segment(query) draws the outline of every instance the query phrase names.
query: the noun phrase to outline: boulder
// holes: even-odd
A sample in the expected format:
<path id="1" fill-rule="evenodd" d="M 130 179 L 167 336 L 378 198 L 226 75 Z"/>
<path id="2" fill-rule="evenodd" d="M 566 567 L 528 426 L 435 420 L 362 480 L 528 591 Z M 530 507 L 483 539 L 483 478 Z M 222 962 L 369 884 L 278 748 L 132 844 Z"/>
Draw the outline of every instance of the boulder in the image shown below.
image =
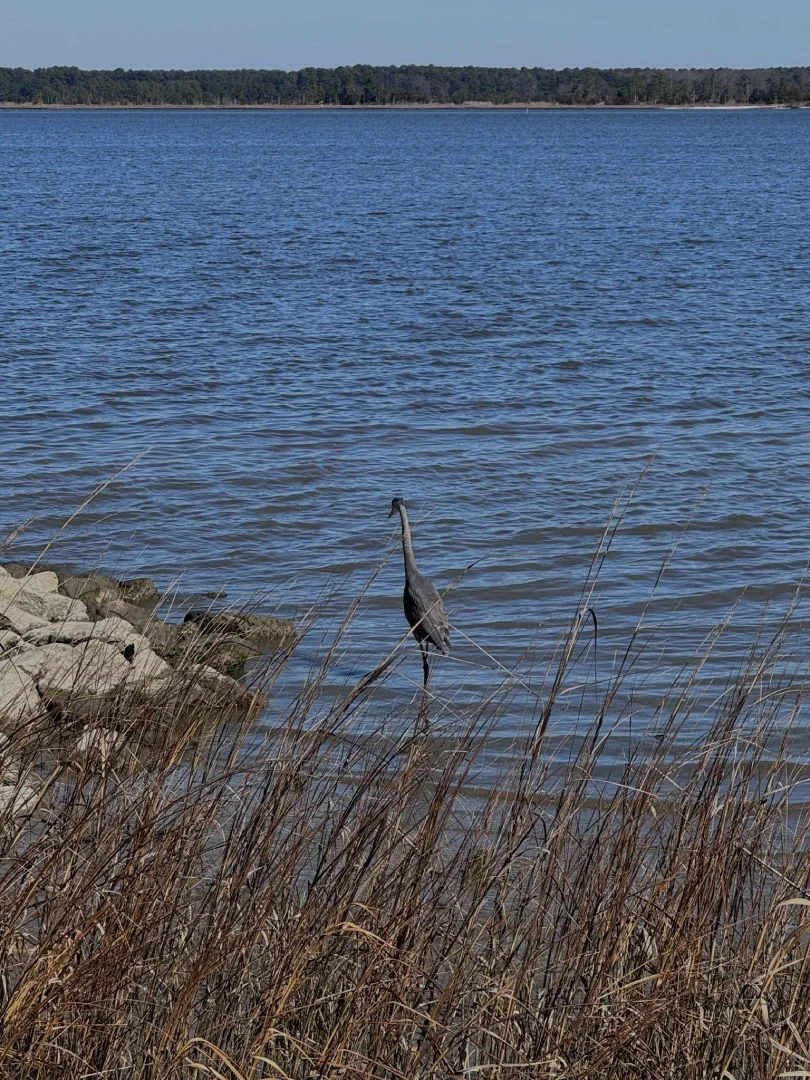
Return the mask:
<path id="1" fill-rule="evenodd" d="M 79 620 L 88 618 L 88 613 L 85 605 L 80 601 L 66 598 L 57 593 L 50 593 L 42 597 L 44 616 L 50 621 Z"/>
<path id="2" fill-rule="evenodd" d="M 21 579 L 28 575 L 34 569 L 33 564 L 19 563 L 6 563 L 2 569 L 5 576 L 9 576 L 15 579 Z"/>
<path id="3" fill-rule="evenodd" d="M 88 723 L 94 731 L 117 726 L 117 718 L 131 720 L 140 703 L 153 702 L 155 725 L 170 724 L 188 708 L 206 710 L 210 704 L 214 722 L 255 705 L 258 698 L 239 682 L 247 662 L 274 648 L 281 648 L 295 641 L 295 629 L 288 621 L 272 617 L 197 609 L 189 611 L 183 624 L 166 623 L 154 613 L 160 593 L 151 578 L 120 580 L 101 573 L 73 574 L 39 565 L 6 563 L 0 572 L 0 714 L 17 721 L 38 716 L 53 722 Z"/>
<path id="4" fill-rule="evenodd" d="M 40 795 L 36 788 L 28 782 L 17 779 L 0 782 L 0 819 L 15 818 L 30 815 L 35 811 L 39 803 Z"/>
<path id="5" fill-rule="evenodd" d="M 102 619 L 92 624 L 93 628 L 91 636 L 95 639 L 117 644 L 124 646 L 132 643 L 136 649 L 149 646 L 148 640 L 142 635 L 136 632 L 130 623 L 124 619 L 117 616 L 111 616 Z"/>
<path id="6" fill-rule="evenodd" d="M 149 605 L 154 606 L 160 598 L 160 593 L 155 583 L 152 579 L 146 577 L 118 581 L 117 586 L 120 596 L 126 602 L 143 606 Z"/>
<path id="7" fill-rule="evenodd" d="M 42 713 L 42 704 L 33 679 L 29 674 L 19 668 L 12 660 L 5 659 L 0 662 L 0 719 L 15 722 L 28 721 Z"/>
<path id="8" fill-rule="evenodd" d="M 155 623 L 154 615 L 148 610 L 117 597 L 103 602 L 103 617 L 117 617 L 123 619 L 141 633 L 145 633 L 145 629 L 151 624 Z"/>
<path id="9" fill-rule="evenodd" d="M 162 650 L 163 654 L 174 666 L 186 668 L 194 663 L 210 667 L 233 678 L 241 678 L 248 660 L 259 655 L 260 651 L 257 646 L 245 641 L 202 632 L 196 624 L 185 623 L 178 627 L 172 637 L 164 646 Z"/>
<path id="10" fill-rule="evenodd" d="M 164 655 L 175 665 L 193 663 L 203 664 L 233 678 L 241 678 L 248 660 L 257 659 L 268 649 L 284 647 L 295 640 L 294 627 L 289 621 L 273 617 L 237 613 L 191 610 L 186 615 L 183 623 L 177 630 L 174 639 L 163 648 Z"/>
<path id="11" fill-rule="evenodd" d="M 20 642 L 9 658 L 23 674 L 34 681 L 53 716 L 61 721 L 92 720 L 115 710 L 114 695 L 125 688 L 153 695 L 161 690 L 173 669 L 150 648 L 148 640 L 135 632 L 119 617 L 96 622 L 82 621 L 48 625 Z"/>
<path id="12" fill-rule="evenodd" d="M 25 583 L 24 579 L 18 579 L 8 575 L 0 579 L 0 611 L 6 604 L 16 604 L 23 607 L 20 601 L 25 592 Z"/>
<path id="13" fill-rule="evenodd" d="M 57 592 L 59 584 L 58 578 L 55 572 L 51 571 L 41 571 L 22 579 L 24 591 L 44 595 Z"/>
<path id="14" fill-rule="evenodd" d="M 16 579 L 10 576 L 0 579 L 0 617 L 11 624 L 10 628 L 22 633 L 18 626 L 22 625 L 29 629 L 35 628 L 30 620 L 35 619 L 44 622 L 70 618 L 87 618 L 86 608 L 81 602 L 61 595 L 50 588 L 53 576 L 47 571 L 28 578 Z"/>
<path id="15" fill-rule="evenodd" d="M 168 678 L 172 673 L 172 667 L 159 656 L 147 645 L 135 651 L 133 658 L 129 665 L 124 681 L 127 686 L 148 686 L 158 681 Z"/>
<path id="16" fill-rule="evenodd" d="M 281 647 L 292 642 L 295 637 L 294 626 L 287 620 L 269 616 L 193 609 L 187 612 L 184 618 L 184 623 L 194 623 L 203 633 L 241 639 L 262 645 Z"/>
<path id="17" fill-rule="evenodd" d="M 207 665 L 199 664 L 191 666 L 188 670 L 193 685 L 203 689 L 206 693 L 206 697 L 214 705 L 218 707 L 229 705 L 235 706 L 239 709 L 246 709 L 255 703 L 265 700 L 261 696 L 249 690 L 237 680 L 226 675 Z"/>
<path id="18" fill-rule="evenodd" d="M 17 669 L 26 673 L 36 682 L 48 667 L 59 667 L 71 663 L 73 659 L 73 648 L 68 644 L 49 643 L 39 647 L 26 647 L 14 651 L 9 658 L 14 664 Z"/>
<path id="19" fill-rule="evenodd" d="M 89 640 L 72 647 L 69 653 L 60 653 L 45 665 L 38 678 L 37 685 L 42 695 L 47 698 L 54 694 L 88 693 L 94 695 L 105 695 L 116 689 L 126 677 L 129 665 L 116 646 L 100 640 Z"/>
<path id="20" fill-rule="evenodd" d="M 174 670 L 168 677 L 153 681 L 143 691 L 146 695 L 167 708 L 176 716 L 186 710 L 199 711 L 200 716 L 207 715 L 212 720 L 227 715 L 230 720 L 246 713 L 250 708 L 265 701 L 264 697 L 249 690 L 241 683 L 205 665 L 200 664 Z"/>
<path id="21" fill-rule="evenodd" d="M 88 608 L 92 617 L 96 617 L 103 606 L 120 601 L 131 604 L 153 607 L 161 595 L 154 581 L 148 578 L 141 578 L 126 580 L 119 580 L 98 572 L 85 575 L 73 575 L 63 578 L 58 589 L 63 595 L 82 600 Z"/>
<path id="22" fill-rule="evenodd" d="M 0 633 L 0 652 L 6 651 L 14 647 L 22 640 L 19 634 L 12 630 L 2 630 Z"/>
<path id="23" fill-rule="evenodd" d="M 75 751 L 78 757 L 99 758 L 104 764 L 109 759 L 123 740 L 123 734 L 113 729 L 86 725 L 75 745 Z"/>
<path id="24" fill-rule="evenodd" d="M 85 641 L 94 640 L 120 645 L 122 650 L 127 644 L 133 644 L 136 650 L 149 647 L 148 640 L 136 632 L 130 624 L 119 617 L 114 616 L 95 621 L 86 619 L 72 620 L 37 628 L 26 636 L 26 643 L 40 645 L 50 642 L 60 642 L 70 644 L 77 644 Z"/>
<path id="25" fill-rule="evenodd" d="M 4 601 L 0 596 L 0 630 L 13 632 L 19 635 L 23 635 L 31 631 L 48 625 L 48 620 L 31 614 L 14 603 Z"/>
<path id="26" fill-rule="evenodd" d="M 155 616 L 154 612 L 135 604 L 119 599 L 115 599 L 100 605 L 99 614 L 105 618 L 114 616 L 123 619 L 147 639 L 156 650 L 162 652 L 170 647 L 178 631 L 178 625 L 164 623 Z"/>
<path id="27" fill-rule="evenodd" d="M 99 573 L 94 573 L 87 575 L 73 575 L 65 578 L 60 582 L 59 591 L 62 595 L 79 600 L 86 606 L 89 618 L 99 618 L 99 609 L 105 602 L 117 599 L 119 595 L 116 583 L 114 579 Z"/>

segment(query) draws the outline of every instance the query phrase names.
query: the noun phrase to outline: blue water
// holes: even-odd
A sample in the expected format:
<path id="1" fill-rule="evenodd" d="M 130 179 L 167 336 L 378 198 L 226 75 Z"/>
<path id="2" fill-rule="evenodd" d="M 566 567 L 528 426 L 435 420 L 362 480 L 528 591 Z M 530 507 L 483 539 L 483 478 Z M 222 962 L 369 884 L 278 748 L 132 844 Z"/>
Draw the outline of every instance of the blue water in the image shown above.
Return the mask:
<path id="1" fill-rule="evenodd" d="M 436 672 L 437 685 L 450 701 L 482 691 L 532 646 L 538 673 L 579 601 L 579 589 L 615 498 L 655 453 L 605 565 L 596 595 L 605 670 L 627 640 L 672 543 L 680 545 L 645 618 L 655 635 L 655 678 L 666 678 L 732 608 L 734 617 L 716 656 L 731 671 L 741 662 L 766 603 L 775 619 L 801 581 L 810 553 L 810 206 L 810 112 L 78 112 L 1 111 L 0 116 L 0 446 L 2 535 L 33 517 L 8 558 L 37 553 L 95 486 L 137 459 L 58 535 L 47 558 L 153 577 L 189 592 L 225 586 L 232 598 L 260 589 L 271 607 L 295 616 L 331 588 L 343 598 L 378 565 L 395 535 L 387 511 L 394 494 L 411 504 L 420 565 L 442 588 L 473 563 L 448 600 L 453 623 L 489 655 L 455 633 L 453 660 Z M 395 645 L 404 627 L 400 603 L 402 568 L 397 554 L 371 586 L 344 662 L 347 679 Z M 405 688 L 422 673 L 416 656 L 396 677 Z"/>

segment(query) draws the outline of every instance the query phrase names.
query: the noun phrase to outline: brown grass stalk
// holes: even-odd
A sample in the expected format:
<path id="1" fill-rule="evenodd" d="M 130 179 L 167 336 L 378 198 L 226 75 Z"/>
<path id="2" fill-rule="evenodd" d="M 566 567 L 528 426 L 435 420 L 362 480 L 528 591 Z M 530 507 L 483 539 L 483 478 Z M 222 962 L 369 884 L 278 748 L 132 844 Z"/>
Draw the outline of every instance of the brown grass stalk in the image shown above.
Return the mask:
<path id="1" fill-rule="evenodd" d="M 679 673 L 621 759 L 614 748 L 633 707 L 632 677 L 642 651 L 642 620 L 594 699 L 583 669 L 590 645 L 583 614 L 624 509 L 618 505 L 569 628 L 540 676 L 531 657 L 474 707 L 443 700 L 440 678 L 432 687 L 431 719 L 441 718 L 441 735 L 416 731 L 418 696 L 384 707 L 379 692 L 403 658 L 400 648 L 336 694 L 334 669 L 360 596 L 283 714 L 275 707 L 292 648 L 266 672 L 269 716 L 228 717 L 201 698 L 194 704 L 130 698 L 109 704 L 126 738 L 105 762 L 75 761 L 21 729 L 2 753 L 40 781 L 39 807 L 21 817 L 7 806 L 0 822 L 0 1075 L 35 1080 L 57 1076 L 132 1080 L 161 1077 L 417 1080 L 716 1078 L 767 1079 L 810 1072 L 810 873 L 805 769 L 789 748 L 802 717 L 802 669 L 795 659 L 794 612 L 760 634 L 733 680 L 706 689 L 703 670 L 724 630 L 708 636 L 692 667 Z M 534 728 L 494 791 L 475 781 L 501 706 L 527 687 L 537 704 Z M 569 740 L 553 740 L 574 715 L 579 726 Z"/>

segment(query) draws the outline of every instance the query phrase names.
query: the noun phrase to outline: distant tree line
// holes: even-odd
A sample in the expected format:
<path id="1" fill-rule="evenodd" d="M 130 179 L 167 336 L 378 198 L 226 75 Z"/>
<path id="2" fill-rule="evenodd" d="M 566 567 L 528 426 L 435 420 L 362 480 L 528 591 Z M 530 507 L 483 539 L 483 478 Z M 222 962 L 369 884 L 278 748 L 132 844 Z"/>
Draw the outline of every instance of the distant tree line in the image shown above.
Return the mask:
<path id="1" fill-rule="evenodd" d="M 35 69 L 0 68 L 0 101 L 22 104 L 63 105 L 175 105 L 179 106 L 460 104 L 470 102 L 501 104 L 531 102 L 566 105 L 810 104 L 810 67 L 745 69 L 586 69 L 452 67 L 407 65 L 396 67 L 356 65 L 333 68 L 305 68 L 298 71 L 262 70 L 141 71 L 118 69 L 107 71 L 81 70 L 72 66 Z"/>

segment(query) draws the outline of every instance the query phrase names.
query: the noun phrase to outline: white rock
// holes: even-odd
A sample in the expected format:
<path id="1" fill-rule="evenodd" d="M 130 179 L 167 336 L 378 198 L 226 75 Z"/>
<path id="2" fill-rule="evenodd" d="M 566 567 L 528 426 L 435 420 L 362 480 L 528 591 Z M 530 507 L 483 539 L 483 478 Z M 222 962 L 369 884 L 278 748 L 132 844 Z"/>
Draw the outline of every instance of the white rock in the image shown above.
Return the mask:
<path id="1" fill-rule="evenodd" d="M 40 692 L 59 691 L 65 692 L 78 691 L 89 693 L 108 693 L 121 684 L 129 667 L 116 646 L 101 642 L 83 642 L 64 652 L 60 652 L 45 665 L 37 682 Z"/>
<path id="2" fill-rule="evenodd" d="M 58 576 L 53 571 L 42 571 L 26 577 L 20 580 L 25 592 L 35 593 L 42 595 L 57 592 L 59 584 Z"/>
<path id="3" fill-rule="evenodd" d="M 121 733 L 109 728 L 85 726 L 82 733 L 77 742 L 75 749 L 77 754 L 83 756 L 99 756 L 103 762 L 107 761 L 123 738 Z"/>
<path id="4" fill-rule="evenodd" d="M 67 597 L 55 592 L 42 593 L 26 591 L 18 599 L 18 604 L 33 614 L 44 618 L 51 622 L 87 618 L 87 609 L 81 601 Z"/>
<path id="5" fill-rule="evenodd" d="M 17 817 L 32 813 L 36 808 L 39 802 L 39 795 L 36 789 L 29 783 L 17 780 L 10 782 L 0 783 L 0 816 L 4 817 L 8 816 Z"/>
<path id="6" fill-rule="evenodd" d="M 188 669 L 193 679 L 192 687 L 196 690 L 201 688 L 211 694 L 215 703 L 222 704 L 229 702 L 235 702 L 243 706 L 256 698 L 255 694 L 239 682 L 209 666 L 201 664 L 191 665 Z"/>
<path id="7" fill-rule="evenodd" d="M 45 587 L 49 582 L 39 585 L 39 578 L 49 578 L 49 572 L 44 572 L 29 579 L 14 579 L 9 577 L 0 580 L 0 616 L 5 616 L 7 621 L 13 622 L 8 613 L 13 610 L 16 615 L 18 609 L 34 619 L 39 620 L 39 624 L 62 619 L 87 617 L 87 609 L 81 602 L 55 592 L 47 591 Z M 23 633 L 37 625 L 33 624 L 18 632 Z M 14 629 L 19 630 L 15 624 Z"/>
<path id="8" fill-rule="evenodd" d="M 94 637 L 113 643 L 118 643 L 123 647 L 128 644 L 133 644 L 137 650 L 141 648 L 148 648 L 149 644 L 148 640 L 134 629 L 132 625 L 122 618 L 117 616 L 110 616 L 95 623 Z"/>
<path id="9" fill-rule="evenodd" d="M 123 619 L 113 616 L 95 622 L 85 619 L 71 620 L 39 628 L 34 632 L 26 635 L 26 640 L 32 644 L 40 645 L 49 642 L 58 642 L 74 644 L 90 640 L 119 644 L 122 651 L 126 644 L 133 644 L 137 653 L 139 649 L 148 649 L 149 643 L 147 639 L 135 631 L 132 626 Z"/>
<path id="10" fill-rule="evenodd" d="M 16 645 L 22 640 L 19 634 L 12 630 L 4 630 L 0 632 L 0 651 L 5 651 Z"/>
<path id="11" fill-rule="evenodd" d="M 52 642 L 59 642 L 71 644 L 91 638 L 93 634 L 93 628 L 96 624 L 87 619 L 80 620 L 66 620 L 58 625 L 47 624 L 25 635 L 26 641 L 33 645 L 42 645 Z"/>
<path id="12" fill-rule="evenodd" d="M 0 609 L 7 604 L 16 604 L 19 606 L 24 606 L 19 602 L 25 591 L 25 584 L 23 579 L 16 579 L 10 576 L 0 578 Z"/>
<path id="13" fill-rule="evenodd" d="M 203 664 L 189 665 L 189 669 L 200 682 L 225 689 L 229 689 L 234 682 L 230 677 L 221 673 L 214 668 Z"/>
<path id="14" fill-rule="evenodd" d="M 146 645 L 136 649 L 134 657 L 129 666 L 129 671 L 126 677 L 126 684 L 131 685 L 139 685 L 148 684 L 168 678 L 172 673 L 172 667 Z"/>
<path id="15" fill-rule="evenodd" d="M 40 647 L 31 647 L 15 650 L 9 657 L 16 667 L 32 677 L 36 682 L 39 678 L 48 665 L 59 665 L 71 662 L 73 658 L 73 648 L 66 644 L 50 643 Z"/>
<path id="16" fill-rule="evenodd" d="M 20 579 L 15 579 L 7 573 L 2 577 L 0 577 L 0 601 L 5 602 L 13 602 L 17 594 L 21 593 L 24 588 L 24 582 Z"/>
<path id="17" fill-rule="evenodd" d="M 2 782 L 8 783 L 16 780 L 18 774 L 18 770 L 15 764 L 11 763 L 10 759 L 13 752 L 11 741 L 8 735 L 0 731 L 0 776 L 2 776 Z"/>
<path id="18" fill-rule="evenodd" d="M 39 690 L 43 693 L 50 691 L 67 692 L 81 691 L 93 694 L 109 693 L 121 684 L 127 674 L 129 666 L 116 646 L 99 640 L 91 640 L 73 646 L 68 653 L 61 654 L 46 665 L 38 679 Z"/>
<path id="19" fill-rule="evenodd" d="M 15 749 L 9 736 L 3 732 L 0 732 L 0 784 L 13 784 L 17 782 L 19 775 L 19 767 L 18 763 L 14 758 Z"/>
<path id="20" fill-rule="evenodd" d="M 23 721 L 31 719 L 41 713 L 41 702 L 34 682 L 30 675 L 18 669 L 12 660 L 2 660 L 0 664 L 0 718 L 15 721 Z"/>
<path id="21" fill-rule="evenodd" d="M 173 695 L 181 695 L 190 701 L 194 697 L 195 688 L 190 686 L 188 678 L 184 680 L 173 671 L 168 676 L 146 682 L 138 686 L 139 691 L 149 697 L 159 697 Z"/>
<path id="22" fill-rule="evenodd" d="M 26 635 L 34 630 L 48 626 L 48 620 L 42 617 L 35 616 L 12 602 L 0 596 L 0 624 L 20 635 Z"/>
<path id="23" fill-rule="evenodd" d="M 87 619 L 88 615 L 87 609 L 82 601 L 64 596 L 58 593 L 48 593 L 43 596 L 45 613 L 50 621 L 81 620 Z"/>

